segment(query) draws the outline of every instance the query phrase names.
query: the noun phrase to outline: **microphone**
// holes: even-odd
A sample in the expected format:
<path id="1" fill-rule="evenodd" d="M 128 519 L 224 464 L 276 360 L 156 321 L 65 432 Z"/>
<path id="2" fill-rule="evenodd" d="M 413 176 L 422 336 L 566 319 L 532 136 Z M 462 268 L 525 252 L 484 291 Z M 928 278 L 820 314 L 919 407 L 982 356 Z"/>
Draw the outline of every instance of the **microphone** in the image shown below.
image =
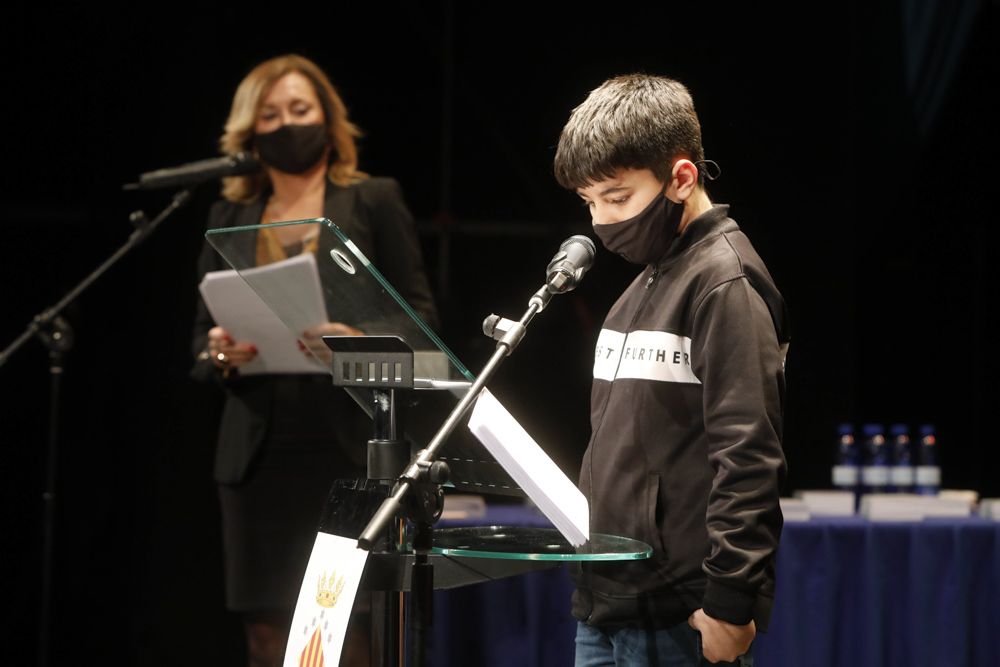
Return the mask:
<path id="1" fill-rule="evenodd" d="M 241 152 L 235 154 L 188 163 L 180 166 L 161 169 L 140 174 L 138 183 L 124 185 L 125 190 L 153 189 L 195 185 L 205 181 L 250 173 L 259 170 L 260 164 L 250 152 Z"/>
<path id="2" fill-rule="evenodd" d="M 595 245 L 591 239 L 583 235 L 574 235 L 563 242 L 558 251 L 548 265 L 546 283 L 548 290 L 554 294 L 560 294 L 573 290 L 582 279 L 584 274 L 592 265 L 595 257 Z"/>

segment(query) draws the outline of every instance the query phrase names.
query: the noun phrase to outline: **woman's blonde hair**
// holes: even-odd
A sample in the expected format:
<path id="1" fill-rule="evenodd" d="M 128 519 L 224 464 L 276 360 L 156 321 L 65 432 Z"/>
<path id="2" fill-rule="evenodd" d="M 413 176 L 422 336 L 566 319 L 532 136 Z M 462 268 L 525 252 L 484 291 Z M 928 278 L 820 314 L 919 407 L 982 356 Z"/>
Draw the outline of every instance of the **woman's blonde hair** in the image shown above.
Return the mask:
<path id="1" fill-rule="evenodd" d="M 338 185 L 349 185 L 365 178 L 366 174 L 357 170 L 357 151 L 355 139 L 361 136 L 360 129 L 348 119 L 347 108 L 324 72 L 313 61 L 295 54 L 289 54 L 267 60 L 254 68 L 238 86 L 220 143 L 223 153 L 230 154 L 253 150 L 252 142 L 257 115 L 263 99 L 277 80 L 291 72 L 299 72 L 310 81 L 322 106 L 331 148 L 328 178 Z M 223 195 L 227 200 L 244 203 L 255 200 L 267 185 L 267 174 L 262 170 L 255 173 L 223 179 Z"/>

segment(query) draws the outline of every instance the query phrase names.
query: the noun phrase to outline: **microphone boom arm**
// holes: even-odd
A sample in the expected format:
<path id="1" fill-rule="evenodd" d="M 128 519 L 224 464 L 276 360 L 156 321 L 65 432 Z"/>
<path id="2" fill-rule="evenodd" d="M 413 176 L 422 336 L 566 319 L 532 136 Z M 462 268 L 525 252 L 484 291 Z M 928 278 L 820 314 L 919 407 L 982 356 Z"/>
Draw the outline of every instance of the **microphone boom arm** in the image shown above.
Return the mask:
<path id="1" fill-rule="evenodd" d="M 54 305 L 44 310 L 31 321 L 24 332 L 4 350 L 0 354 L 0 368 L 25 343 L 33 337 L 48 329 L 66 307 L 116 263 L 133 249 L 142 243 L 169 215 L 189 201 L 191 197 L 191 191 L 185 188 L 174 195 L 169 205 L 150 222 L 141 212 L 134 212 L 130 219 L 136 227 L 124 245 L 108 258 L 89 275 Z"/>
<path id="2" fill-rule="evenodd" d="M 396 483 L 389 497 L 385 499 L 359 538 L 358 545 L 362 549 L 371 550 L 389 523 L 399 512 L 404 498 L 414 484 L 418 483 L 430 466 L 438 451 L 457 426 L 506 357 L 510 355 L 524 337 L 527 326 L 536 314 L 545 308 L 553 295 L 549 285 L 544 285 L 530 298 L 528 308 L 519 321 L 511 326 L 497 343 L 496 349 L 464 396 L 451 412 L 427 447 L 419 451 Z"/>

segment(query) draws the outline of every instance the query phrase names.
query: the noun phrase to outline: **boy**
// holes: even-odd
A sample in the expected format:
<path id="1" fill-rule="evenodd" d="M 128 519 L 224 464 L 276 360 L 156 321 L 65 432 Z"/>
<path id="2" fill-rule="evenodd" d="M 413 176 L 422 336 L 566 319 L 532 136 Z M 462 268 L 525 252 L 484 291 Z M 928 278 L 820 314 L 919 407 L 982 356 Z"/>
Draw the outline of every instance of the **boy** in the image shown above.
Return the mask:
<path id="1" fill-rule="evenodd" d="M 752 662 L 748 651 L 757 629 L 766 629 L 774 592 L 773 560 L 782 525 L 778 496 L 785 468 L 781 432 L 788 326 L 784 302 L 759 256 L 722 205 L 713 205 L 705 190 L 700 126 L 688 89 L 671 79 L 637 74 L 613 78 L 596 89 L 572 113 L 560 137 L 553 170 L 560 185 L 575 191 L 590 209 L 595 233 L 608 249 L 645 268 L 609 311 L 597 342 L 591 408 L 592 436 L 582 463 L 580 486 L 591 503 L 591 531 L 633 537 L 654 547 L 651 559 L 585 565 L 574 573 L 573 615 L 579 620 L 576 665 L 698 665 L 703 660 Z"/>

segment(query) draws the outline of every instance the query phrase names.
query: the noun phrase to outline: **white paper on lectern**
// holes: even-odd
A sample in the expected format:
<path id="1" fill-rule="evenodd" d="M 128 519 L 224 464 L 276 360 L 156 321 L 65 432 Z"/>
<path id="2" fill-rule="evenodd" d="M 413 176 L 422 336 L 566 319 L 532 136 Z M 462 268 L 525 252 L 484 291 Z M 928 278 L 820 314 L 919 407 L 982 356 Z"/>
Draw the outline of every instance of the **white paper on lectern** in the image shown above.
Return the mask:
<path id="1" fill-rule="evenodd" d="M 207 308 L 217 324 L 227 330 L 235 340 L 252 342 L 259 352 L 253 361 L 239 367 L 242 375 L 266 373 L 325 373 L 329 370 L 317 359 L 300 351 L 294 331 L 301 331 L 327 320 L 315 257 L 312 253 L 305 253 L 282 261 L 241 271 L 227 270 L 206 273 L 199 287 Z M 285 308 L 286 319 L 292 317 L 297 321 L 283 321 L 273 312 L 267 303 L 281 303 Z M 248 279 L 253 281 L 253 288 L 247 283 Z"/>
<path id="2" fill-rule="evenodd" d="M 587 500 L 577 487 L 556 465 L 517 421 L 488 390 L 483 389 L 472 412 L 468 425 L 471 431 L 545 515 L 572 545 L 578 546 L 589 540 L 589 508 Z"/>
<path id="3" fill-rule="evenodd" d="M 357 547 L 357 540 L 318 532 L 305 573 L 294 612 L 282 667 L 299 667 L 303 665 L 338 665 L 351 612 L 369 552 Z"/>

